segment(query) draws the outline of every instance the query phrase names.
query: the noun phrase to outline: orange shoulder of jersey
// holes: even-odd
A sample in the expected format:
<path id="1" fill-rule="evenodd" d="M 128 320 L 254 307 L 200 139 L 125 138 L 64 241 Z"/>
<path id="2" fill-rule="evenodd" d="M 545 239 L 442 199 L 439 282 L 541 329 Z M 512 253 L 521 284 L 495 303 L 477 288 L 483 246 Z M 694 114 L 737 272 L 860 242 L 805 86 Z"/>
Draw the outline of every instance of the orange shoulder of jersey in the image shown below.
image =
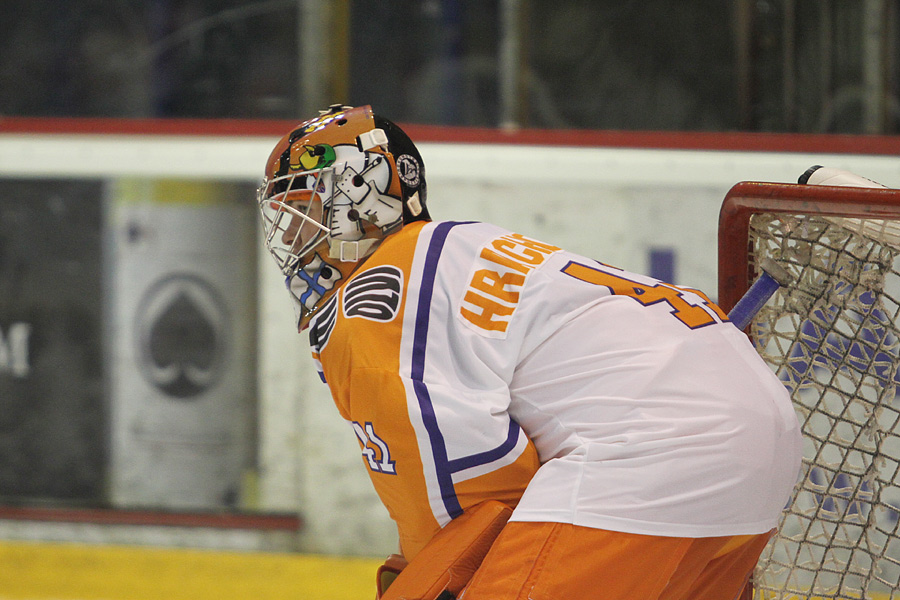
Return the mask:
<path id="1" fill-rule="evenodd" d="M 342 417 L 350 423 L 360 444 L 363 460 L 379 496 L 393 519 L 397 522 L 404 554 L 411 559 L 441 527 L 465 508 L 491 498 L 515 505 L 538 466 L 537 454 L 527 437 L 515 426 L 513 443 L 516 454 L 472 475 L 459 475 L 456 460 L 441 443 L 441 429 L 455 426 L 451 419 L 438 424 L 438 392 L 417 370 L 427 332 L 423 325 L 424 315 L 437 321 L 450 316 L 433 314 L 423 292 L 434 284 L 428 266 L 440 249 L 435 239 L 443 240 L 446 224 L 416 223 L 389 237 L 344 285 L 311 325 L 312 347 Z"/>

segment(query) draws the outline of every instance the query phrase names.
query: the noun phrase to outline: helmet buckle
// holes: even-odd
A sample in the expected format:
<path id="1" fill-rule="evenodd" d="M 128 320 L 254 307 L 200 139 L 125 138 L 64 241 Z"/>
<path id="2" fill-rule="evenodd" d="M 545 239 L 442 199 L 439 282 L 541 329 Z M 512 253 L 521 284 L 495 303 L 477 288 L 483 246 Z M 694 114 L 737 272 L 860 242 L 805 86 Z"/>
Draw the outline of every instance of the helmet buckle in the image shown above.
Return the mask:
<path id="1" fill-rule="evenodd" d="M 410 212 L 414 217 L 419 216 L 422 212 L 423 208 L 420 200 L 418 191 L 413 194 L 407 199 L 407 206 Z"/>
<path id="2" fill-rule="evenodd" d="M 387 133 L 382 129 L 376 128 L 357 136 L 357 145 L 360 151 L 365 151 L 378 146 L 387 146 L 388 142 Z"/>
<path id="3" fill-rule="evenodd" d="M 371 251 L 374 245 L 379 240 L 371 239 L 365 239 L 357 241 L 331 240 L 329 247 L 329 257 L 337 259 L 342 262 L 357 262 L 368 255 Z"/>

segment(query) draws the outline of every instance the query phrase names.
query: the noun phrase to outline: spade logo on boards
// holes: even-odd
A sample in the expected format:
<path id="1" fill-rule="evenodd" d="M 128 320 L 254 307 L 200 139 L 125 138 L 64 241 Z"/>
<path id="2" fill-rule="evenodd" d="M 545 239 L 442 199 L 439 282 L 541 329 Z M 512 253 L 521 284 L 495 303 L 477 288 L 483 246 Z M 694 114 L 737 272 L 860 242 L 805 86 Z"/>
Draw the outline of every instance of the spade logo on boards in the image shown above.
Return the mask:
<path id="1" fill-rule="evenodd" d="M 149 383 L 166 395 L 181 400 L 193 399 L 212 387 L 221 376 L 226 347 L 227 323 L 225 306 L 215 289 L 206 281 L 194 274 L 169 274 L 149 287 L 141 301 L 137 314 L 138 359 L 141 372 Z"/>

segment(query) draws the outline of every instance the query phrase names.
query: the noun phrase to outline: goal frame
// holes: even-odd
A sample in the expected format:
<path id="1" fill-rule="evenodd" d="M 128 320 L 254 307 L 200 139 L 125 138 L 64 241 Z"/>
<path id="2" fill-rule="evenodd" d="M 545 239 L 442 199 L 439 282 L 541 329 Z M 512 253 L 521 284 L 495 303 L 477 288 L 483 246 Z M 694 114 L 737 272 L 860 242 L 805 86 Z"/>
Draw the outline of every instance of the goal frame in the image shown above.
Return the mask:
<path id="1" fill-rule="evenodd" d="M 755 214 L 768 213 L 795 214 L 812 214 L 841 217 L 900 219 L 900 189 L 826 186 L 757 182 L 740 182 L 732 187 L 726 195 L 720 211 L 718 226 L 718 304 L 726 312 L 730 311 L 743 295 L 758 274 L 750 260 L 749 243 L 750 217 Z"/>
<path id="2" fill-rule="evenodd" d="M 900 189 L 843 187 L 745 181 L 734 185 L 725 196 L 720 211 L 718 226 L 718 303 L 727 313 L 737 304 L 759 274 L 758 269 L 751 259 L 752 241 L 749 236 L 751 216 L 759 214 L 783 214 L 900 220 Z M 741 595 L 741 600 L 752 600 L 754 591 L 752 578 Z"/>

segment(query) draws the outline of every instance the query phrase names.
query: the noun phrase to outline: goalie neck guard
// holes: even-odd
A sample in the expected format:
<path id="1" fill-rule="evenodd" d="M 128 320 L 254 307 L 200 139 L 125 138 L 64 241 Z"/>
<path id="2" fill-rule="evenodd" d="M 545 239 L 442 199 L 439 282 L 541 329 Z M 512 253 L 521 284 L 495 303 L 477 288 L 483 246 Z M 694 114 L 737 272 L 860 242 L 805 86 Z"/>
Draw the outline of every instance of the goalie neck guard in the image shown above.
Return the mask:
<path id="1" fill-rule="evenodd" d="M 337 105 L 300 124 L 278 142 L 266 163 L 265 177 L 257 195 L 267 248 L 284 274 L 298 316 L 298 329 L 304 329 L 314 314 L 385 237 L 412 221 L 430 219 L 425 205 L 426 191 L 423 162 L 416 147 L 402 129 L 388 120 L 373 114 L 369 105 L 356 108 Z"/>

